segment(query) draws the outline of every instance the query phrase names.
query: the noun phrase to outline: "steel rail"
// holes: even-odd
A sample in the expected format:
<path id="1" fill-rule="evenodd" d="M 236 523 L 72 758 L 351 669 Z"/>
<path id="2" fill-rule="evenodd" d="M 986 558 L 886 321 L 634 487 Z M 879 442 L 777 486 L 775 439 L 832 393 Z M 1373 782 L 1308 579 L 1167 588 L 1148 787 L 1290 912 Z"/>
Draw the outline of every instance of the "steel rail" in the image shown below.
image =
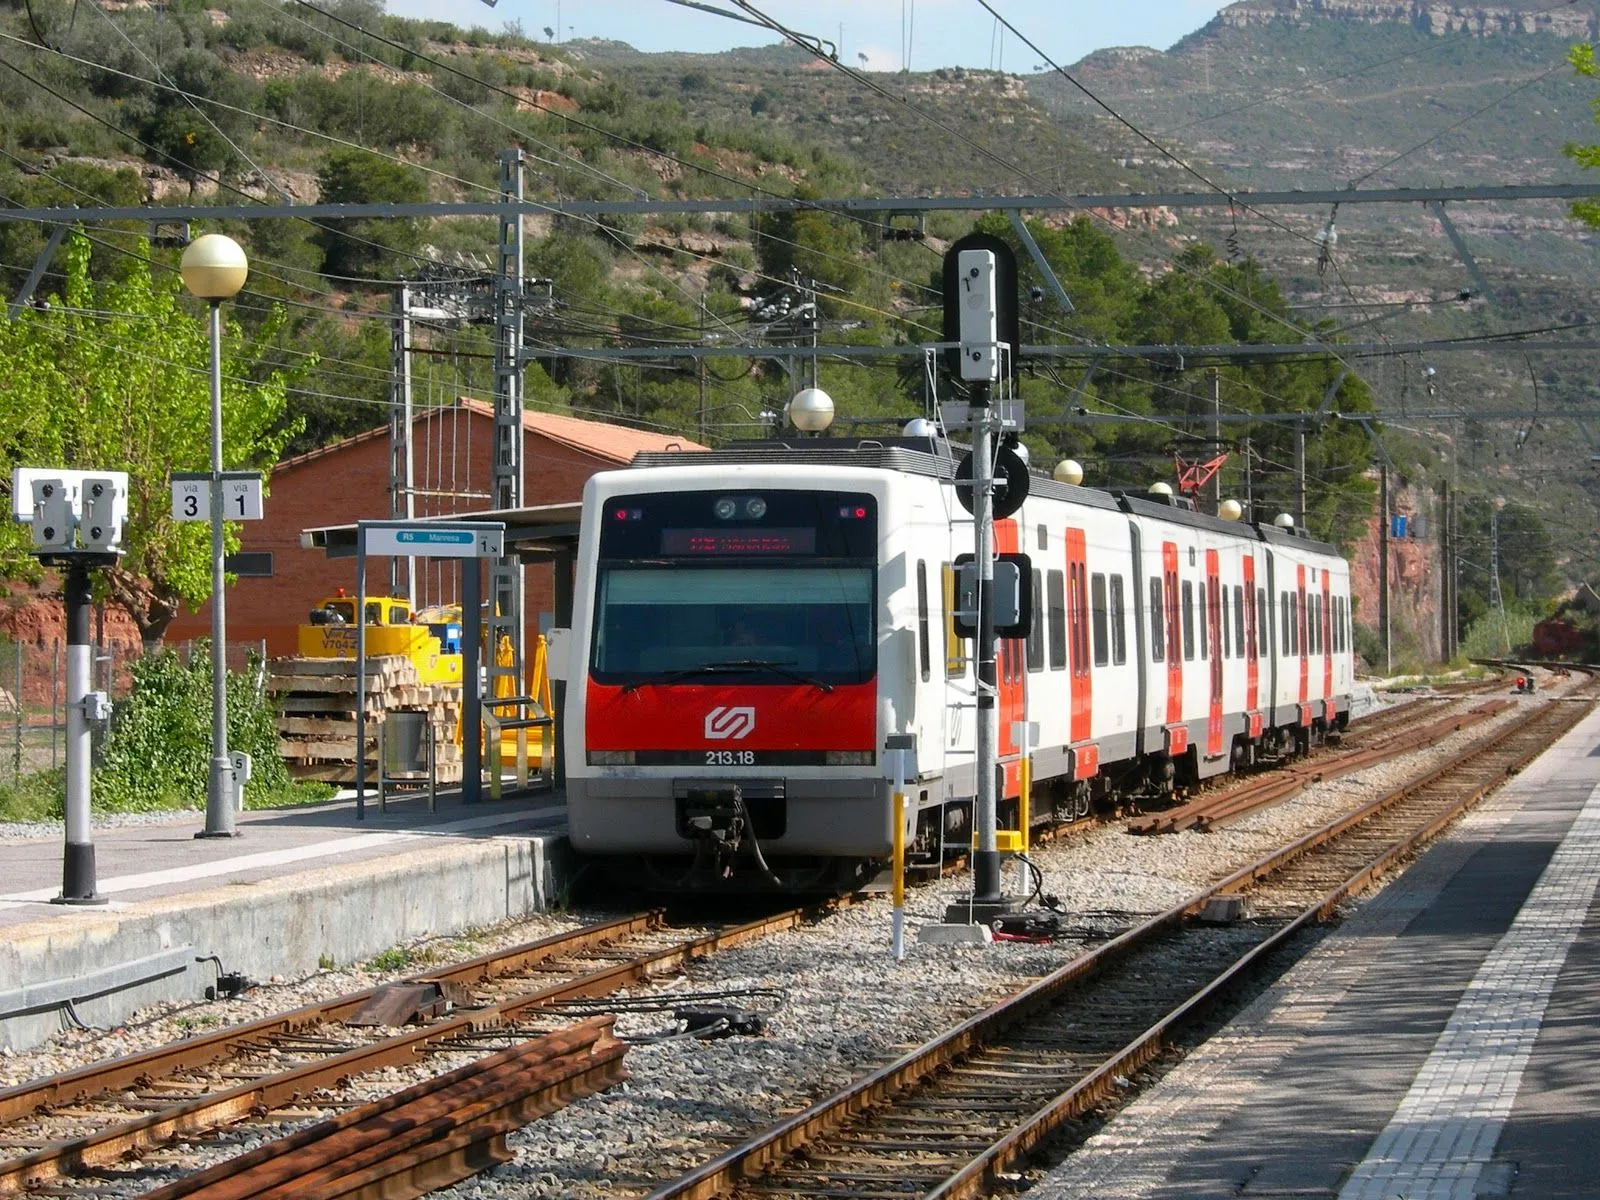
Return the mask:
<path id="1" fill-rule="evenodd" d="M 185 1070 L 200 1068 L 237 1053 L 242 1043 L 340 1021 L 354 1014 L 380 990 L 375 986 L 276 1015 L 111 1060 L 105 1060 L 0 1091 L 0 1123 L 13 1122 L 46 1109 L 80 1102 L 104 1093 L 138 1085 Z M 474 982 L 518 971 L 548 959 L 661 927 L 665 921 L 664 911 L 656 909 L 554 935 L 409 978 L 406 982 Z"/>
<path id="2" fill-rule="evenodd" d="M 1234 787 L 1219 790 L 1127 826 L 1129 833 L 1148 835 L 1175 832 L 1182 829 L 1205 829 L 1221 821 L 1238 817 L 1256 809 L 1290 797 L 1316 783 L 1336 779 L 1377 764 L 1433 746 L 1442 739 L 1494 717 L 1511 705 L 1509 701 L 1497 701 L 1389 736 L 1372 745 L 1321 755 L 1309 762 L 1291 763 Z"/>
<path id="3" fill-rule="evenodd" d="M 1169 1033 L 1212 1001 L 1220 991 L 1306 926 L 1324 918 L 1376 875 L 1434 835 L 1480 797 L 1548 748 L 1549 743 L 1584 717 L 1594 704 L 1591 697 L 1584 706 L 1545 704 L 1443 766 L 1423 774 L 1356 811 L 1323 826 L 1067 964 L 956 1027 L 650 1194 L 649 1200 L 710 1200 L 761 1177 L 808 1143 L 843 1126 L 853 1115 L 891 1104 L 893 1096 L 994 1042 L 1038 1011 L 1058 1004 L 1070 988 L 1107 969 L 1113 962 L 1162 935 L 1180 929 L 1212 899 L 1239 892 L 1374 817 L 1455 772 L 1477 768 L 1509 746 L 1512 756 L 1446 805 L 1443 811 L 1394 840 L 1203 986 L 1043 1106 L 1029 1114 L 953 1174 L 920 1193 L 928 1200 L 951 1200 L 982 1195 L 1005 1170 L 1071 1118 L 1082 1114 L 1115 1088 L 1115 1079 L 1150 1061 L 1164 1046 Z M 765 1190 L 785 1190 L 773 1179 Z"/>
<path id="4" fill-rule="evenodd" d="M 511 1159 L 505 1136 L 523 1124 L 628 1078 L 622 1061 L 626 1046 L 612 1035 L 613 1016 L 601 1016 L 520 1044 L 192 1174 L 147 1194 L 146 1200 L 286 1200 L 314 1196 L 327 1200 L 407 1200 L 469 1177 L 488 1166 Z"/>
<path id="5" fill-rule="evenodd" d="M 180 1134 L 191 1134 L 241 1120 L 253 1114 L 285 1105 L 344 1079 L 385 1066 L 415 1063 L 419 1054 L 449 1040 L 508 1023 L 558 1001 L 599 997 L 700 958 L 801 924 L 813 916 L 815 909 L 794 909 L 693 938 L 533 991 L 474 1008 L 436 1023 L 180 1103 L 79 1137 L 58 1141 L 23 1156 L 0 1163 L 0 1195 L 14 1194 L 41 1183 L 83 1173 L 86 1168 L 111 1165 L 130 1153 L 163 1143 Z M 449 976 L 467 978 L 486 970 L 493 955 L 418 979 L 425 981 Z M 640 920 L 636 917 L 609 926 Z"/>

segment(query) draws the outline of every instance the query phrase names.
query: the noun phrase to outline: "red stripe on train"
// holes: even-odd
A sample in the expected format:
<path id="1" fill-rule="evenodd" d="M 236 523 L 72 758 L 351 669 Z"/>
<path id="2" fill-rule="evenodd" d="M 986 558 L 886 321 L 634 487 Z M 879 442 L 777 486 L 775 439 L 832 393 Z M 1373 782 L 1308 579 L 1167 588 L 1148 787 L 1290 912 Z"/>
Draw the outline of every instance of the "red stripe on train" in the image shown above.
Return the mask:
<path id="1" fill-rule="evenodd" d="M 837 686 L 829 693 L 809 685 L 690 684 L 642 685 L 632 690 L 590 681 L 587 686 L 585 740 L 589 750 L 675 750 L 696 749 L 787 750 L 875 750 L 877 681 Z"/>

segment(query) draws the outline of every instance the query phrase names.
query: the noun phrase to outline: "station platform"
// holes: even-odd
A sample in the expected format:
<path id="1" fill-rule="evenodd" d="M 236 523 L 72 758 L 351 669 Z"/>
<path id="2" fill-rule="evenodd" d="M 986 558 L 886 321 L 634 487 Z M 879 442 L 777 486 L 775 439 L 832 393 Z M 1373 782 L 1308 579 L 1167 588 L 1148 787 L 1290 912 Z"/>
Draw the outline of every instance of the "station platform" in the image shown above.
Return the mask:
<path id="1" fill-rule="evenodd" d="M 1031 1200 L 1116 1196 L 1121 1200 L 1175 1200 L 1179 1197 L 1326 1197 L 1341 1200 L 1470 1200 L 1481 1197 L 1578 1198 L 1600 1195 L 1595 1144 L 1600 1132 L 1600 942 L 1600 713 L 1588 718 L 1426 852 L 1408 872 L 1362 906 L 1232 1022 L 1098 1132 L 1080 1151 L 1028 1191 Z"/>
<path id="2" fill-rule="evenodd" d="M 309 973 L 328 960 L 347 965 L 414 938 L 451 933 L 545 910 L 571 886 L 572 864 L 565 836 L 565 797 L 549 792 L 464 807 L 456 793 L 441 793 L 434 813 L 423 797 L 390 798 L 383 813 L 370 793 L 361 820 L 353 798 L 298 808 L 240 813 L 236 838 L 196 839 L 203 813 L 175 821 L 95 829 L 97 887 L 108 903 L 94 906 L 52 904 L 62 887 L 60 838 L 0 843 L 0 1045 L 18 1049 L 39 1043 L 71 1021 L 108 1026 L 157 1001 L 198 999 L 223 970 L 255 979 Z"/>

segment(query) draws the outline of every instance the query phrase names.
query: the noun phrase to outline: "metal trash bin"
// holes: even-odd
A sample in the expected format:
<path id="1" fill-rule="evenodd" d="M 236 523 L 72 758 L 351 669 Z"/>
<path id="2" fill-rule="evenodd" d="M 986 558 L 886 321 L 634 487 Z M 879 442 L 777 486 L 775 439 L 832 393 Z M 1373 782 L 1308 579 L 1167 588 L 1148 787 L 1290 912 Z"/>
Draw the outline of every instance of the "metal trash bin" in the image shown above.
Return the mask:
<path id="1" fill-rule="evenodd" d="M 378 790 L 379 810 L 383 813 L 391 785 L 419 786 L 426 783 L 430 813 L 437 809 L 435 729 L 426 711 L 387 711 L 379 724 L 378 753 L 379 757 Z"/>

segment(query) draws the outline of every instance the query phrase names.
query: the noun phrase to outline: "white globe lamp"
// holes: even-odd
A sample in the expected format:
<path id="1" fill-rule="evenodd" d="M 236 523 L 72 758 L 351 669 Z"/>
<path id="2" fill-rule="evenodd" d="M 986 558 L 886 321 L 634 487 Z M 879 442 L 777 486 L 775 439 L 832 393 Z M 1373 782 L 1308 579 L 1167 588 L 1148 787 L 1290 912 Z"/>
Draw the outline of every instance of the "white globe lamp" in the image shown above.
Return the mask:
<path id="1" fill-rule="evenodd" d="M 1293 515 L 1289 513 L 1280 513 L 1274 519 L 1273 524 L 1277 527 L 1285 529 L 1293 529 L 1295 526 L 1295 519 Z"/>
<path id="2" fill-rule="evenodd" d="M 213 302 L 228 299 L 236 295 L 245 284 L 248 273 L 248 263 L 244 250 L 232 239 L 222 234 L 205 234 L 192 241 L 183 252 L 180 262 L 180 273 L 185 287 L 198 298 Z"/>
<path id="3" fill-rule="evenodd" d="M 1058 482 L 1074 486 L 1080 485 L 1084 477 L 1083 467 L 1078 461 L 1070 458 L 1063 460 L 1056 465 L 1052 473 L 1053 478 Z"/>
<path id="4" fill-rule="evenodd" d="M 1154 482 L 1149 488 L 1148 491 L 1150 495 L 1162 496 L 1169 497 L 1173 495 L 1173 490 L 1170 485 L 1162 481 Z"/>
<path id="5" fill-rule="evenodd" d="M 787 412 L 790 422 L 801 432 L 819 434 L 830 426 L 834 418 L 835 410 L 833 401 L 827 393 L 819 388 L 812 387 L 800 390 L 788 403 Z"/>
<path id="6" fill-rule="evenodd" d="M 913 438 L 933 438 L 937 436 L 937 426 L 932 420 L 922 417 L 918 417 L 907 422 L 902 429 L 902 436 Z"/>
<path id="7" fill-rule="evenodd" d="M 1226 521 L 1237 521 L 1242 517 L 1243 513 L 1242 505 L 1237 500 L 1230 498 L 1222 501 L 1218 508 L 1218 517 Z"/>
<path id="8" fill-rule="evenodd" d="M 212 563 L 212 753 L 208 776 L 205 828 L 195 836 L 208 838 L 237 836 L 234 817 L 235 774 L 227 743 L 225 561 L 222 473 L 223 458 L 222 425 L 221 303 L 235 296 L 245 284 L 249 266 L 243 249 L 230 237 L 207 233 L 190 242 L 180 258 L 180 275 L 187 290 L 208 303 L 210 355 L 210 515 Z"/>

